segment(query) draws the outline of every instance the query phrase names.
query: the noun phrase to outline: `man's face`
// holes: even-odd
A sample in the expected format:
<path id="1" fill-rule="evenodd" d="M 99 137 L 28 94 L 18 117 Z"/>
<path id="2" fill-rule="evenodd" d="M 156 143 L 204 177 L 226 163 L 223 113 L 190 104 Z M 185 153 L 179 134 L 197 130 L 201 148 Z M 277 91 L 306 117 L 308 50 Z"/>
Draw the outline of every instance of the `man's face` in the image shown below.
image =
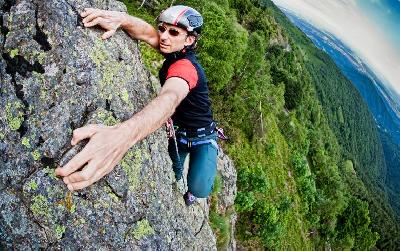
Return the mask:
<path id="1" fill-rule="evenodd" d="M 170 53 L 182 50 L 185 46 L 190 45 L 195 41 L 194 37 L 192 36 L 188 36 L 188 35 L 187 31 L 179 27 L 164 23 L 160 23 L 158 27 L 159 40 L 160 50 L 163 53 Z"/>

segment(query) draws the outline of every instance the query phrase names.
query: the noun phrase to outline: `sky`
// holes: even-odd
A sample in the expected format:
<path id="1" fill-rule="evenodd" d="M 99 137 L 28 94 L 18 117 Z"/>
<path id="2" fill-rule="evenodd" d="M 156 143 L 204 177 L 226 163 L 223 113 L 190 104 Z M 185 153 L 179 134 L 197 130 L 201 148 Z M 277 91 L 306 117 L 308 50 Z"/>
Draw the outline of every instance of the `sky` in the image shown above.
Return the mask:
<path id="1" fill-rule="evenodd" d="M 400 50 L 400 32 L 399 28 L 400 20 L 400 0 L 375 0 L 365 1 L 358 0 L 358 4 L 361 8 L 364 11 L 378 23 L 378 25 L 385 29 L 389 37 L 396 46 L 397 44 L 397 49 Z"/>
<path id="2" fill-rule="evenodd" d="M 400 0 L 325 0 L 321 1 L 313 0 L 271 0 L 278 6 L 290 11 L 318 28 L 334 35 L 341 40 L 361 58 L 388 87 L 400 95 Z"/>

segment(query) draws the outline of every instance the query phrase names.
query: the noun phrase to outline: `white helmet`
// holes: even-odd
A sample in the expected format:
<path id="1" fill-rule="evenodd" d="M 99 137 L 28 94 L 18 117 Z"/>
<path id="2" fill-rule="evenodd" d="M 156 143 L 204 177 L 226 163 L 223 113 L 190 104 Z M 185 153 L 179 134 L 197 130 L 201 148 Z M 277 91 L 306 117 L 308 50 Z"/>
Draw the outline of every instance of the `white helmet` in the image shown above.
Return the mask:
<path id="1" fill-rule="evenodd" d="M 180 27 L 188 31 L 189 34 L 196 36 L 200 35 L 203 23 L 203 19 L 200 13 L 194 9 L 190 7 L 181 5 L 173 6 L 165 10 L 159 15 L 158 20 L 159 22 L 163 22 Z"/>

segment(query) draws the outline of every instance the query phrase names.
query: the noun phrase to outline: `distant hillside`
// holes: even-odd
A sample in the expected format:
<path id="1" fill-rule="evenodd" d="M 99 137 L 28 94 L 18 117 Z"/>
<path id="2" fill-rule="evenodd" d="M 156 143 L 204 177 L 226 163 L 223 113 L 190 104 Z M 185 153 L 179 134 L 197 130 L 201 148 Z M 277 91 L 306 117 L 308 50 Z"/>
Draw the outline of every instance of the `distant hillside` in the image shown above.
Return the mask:
<path id="1" fill-rule="evenodd" d="M 399 227 L 398 218 L 389 204 L 389 199 L 388 195 L 392 194 L 388 188 L 386 178 L 386 173 L 391 169 L 395 172 L 393 168 L 387 168 L 385 162 L 382 145 L 379 134 L 372 116 L 362 98 L 351 82 L 345 78 L 329 56 L 315 47 L 307 36 L 294 26 L 289 21 L 280 10 L 271 4 L 270 7 L 276 18 L 279 23 L 286 27 L 286 31 L 300 48 L 305 59 L 306 66 L 310 73 L 314 81 L 317 91 L 319 99 L 327 116 L 329 123 L 339 140 L 341 147 L 343 156 L 348 159 L 352 160 L 358 175 L 362 180 L 368 192 L 353 191 L 356 196 L 368 200 L 370 204 L 370 209 L 373 217 L 372 222 L 374 229 L 380 233 L 381 237 L 378 243 L 378 247 L 396 247 L 400 241 L 399 236 Z"/>
<path id="2" fill-rule="evenodd" d="M 392 204 L 398 215 L 400 215 L 400 199 L 399 201 L 400 193 L 400 168 L 398 163 L 400 163 L 400 146 L 394 142 L 392 138 L 384 132 L 381 131 L 380 134 L 385 153 L 386 161 L 388 168 L 387 178 L 385 182 L 389 190 L 389 198 Z"/>
<path id="3" fill-rule="evenodd" d="M 394 208 L 395 212 L 400 216 L 400 187 L 399 183 L 400 145 L 400 121 L 396 114 L 397 107 L 396 106 L 396 101 L 391 100 L 391 93 L 367 66 L 345 45 L 333 36 L 317 29 L 311 25 L 289 13 L 287 13 L 292 21 L 312 39 L 313 43 L 328 53 L 344 74 L 352 83 L 357 89 L 366 103 L 373 116 L 378 129 L 379 138 L 382 143 L 386 167 L 386 172 L 381 172 L 384 176 L 380 179 L 384 181 L 389 198 L 390 205 Z"/>

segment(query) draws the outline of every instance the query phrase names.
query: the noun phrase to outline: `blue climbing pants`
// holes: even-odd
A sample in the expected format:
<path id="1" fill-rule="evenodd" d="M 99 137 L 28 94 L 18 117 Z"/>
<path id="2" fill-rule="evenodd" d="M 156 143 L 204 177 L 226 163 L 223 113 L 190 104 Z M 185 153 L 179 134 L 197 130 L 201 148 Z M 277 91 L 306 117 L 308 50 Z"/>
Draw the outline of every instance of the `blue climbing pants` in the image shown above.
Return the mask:
<path id="1" fill-rule="evenodd" d="M 211 193 L 214 181 L 216 175 L 217 163 L 218 147 L 216 142 L 217 138 L 217 134 L 216 132 L 209 135 L 201 137 L 188 138 L 178 133 L 177 134 L 177 147 L 175 146 L 175 142 L 173 138 L 169 139 L 168 149 L 173 165 L 172 165 L 176 180 L 180 180 L 182 178 L 185 159 L 189 154 L 189 166 L 187 179 L 188 183 L 188 191 L 195 196 L 199 198 L 206 198 Z M 176 148 L 178 148 L 178 153 L 176 152 Z"/>

